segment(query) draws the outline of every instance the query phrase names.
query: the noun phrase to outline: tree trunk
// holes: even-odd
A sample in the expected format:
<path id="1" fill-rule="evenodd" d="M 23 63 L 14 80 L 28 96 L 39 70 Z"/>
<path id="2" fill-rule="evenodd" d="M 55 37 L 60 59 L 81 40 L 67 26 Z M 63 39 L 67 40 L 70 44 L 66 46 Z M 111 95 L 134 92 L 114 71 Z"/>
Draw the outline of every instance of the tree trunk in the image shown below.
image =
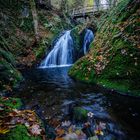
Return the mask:
<path id="1" fill-rule="evenodd" d="M 33 22 L 34 26 L 35 38 L 38 43 L 39 38 L 38 27 L 38 18 L 37 14 L 36 5 L 34 0 L 30 0 L 31 12 L 32 12 Z"/>

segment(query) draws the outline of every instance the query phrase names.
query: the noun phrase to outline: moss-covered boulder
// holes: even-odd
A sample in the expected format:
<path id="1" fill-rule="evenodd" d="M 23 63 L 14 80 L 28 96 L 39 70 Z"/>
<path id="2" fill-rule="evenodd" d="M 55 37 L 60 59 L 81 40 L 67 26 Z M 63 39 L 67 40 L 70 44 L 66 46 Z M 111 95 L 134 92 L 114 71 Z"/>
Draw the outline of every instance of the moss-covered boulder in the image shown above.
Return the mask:
<path id="1" fill-rule="evenodd" d="M 10 63 L 6 60 L 4 58 L 0 57 L 1 61 L 0 62 L 0 89 L 3 90 L 11 91 L 13 86 L 14 88 L 20 80 L 21 81 L 23 78 L 21 74 L 12 64 L 12 62 Z"/>
<path id="2" fill-rule="evenodd" d="M 35 112 L 30 110 L 20 110 L 23 105 L 20 99 L 18 98 L 4 97 L 0 97 L 0 119 L 1 117 L 0 124 L 0 139 L 3 140 L 41 140 L 43 136 L 44 138 L 45 136 L 45 132 L 44 130 L 42 121 L 40 120 L 39 119 Z"/>
<path id="3" fill-rule="evenodd" d="M 140 95 L 140 83 L 139 85 L 140 77 L 140 56 L 139 58 L 140 50 L 140 41 L 139 39 L 140 33 L 139 29 L 140 25 L 140 2 L 136 0 L 122 0 L 118 5 L 101 18 L 101 20 L 98 25 L 98 28 L 94 42 L 92 43 L 90 53 L 76 62 L 74 66 L 71 69 L 69 73 L 71 76 L 84 81 L 97 83 L 105 86 L 108 88 L 114 89 L 124 93 L 127 93 L 133 95 Z"/>
<path id="4" fill-rule="evenodd" d="M 79 121 L 85 121 L 87 118 L 88 111 L 85 109 L 81 107 L 75 107 L 73 113 L 74 120 Z"/>
<path id="5" fill-rule="evenodd" d="M 18 98 L 14 98 L 8 97 L 10 98 L 4 97 L 0 97 L 0 104 L 3 106 L 5 106 L 12 109 L 20 109 L 22 106 L 23 105 L 21 100 Z"/>
<path id="6" fill-rule="evenodd" d="M 27 129 L 24 125 L 17 125 L 17 126 L 4 136 L 2 136 L 2 140 L 41 140 L 42 138 L 38 136 L 30 136 Z"/>

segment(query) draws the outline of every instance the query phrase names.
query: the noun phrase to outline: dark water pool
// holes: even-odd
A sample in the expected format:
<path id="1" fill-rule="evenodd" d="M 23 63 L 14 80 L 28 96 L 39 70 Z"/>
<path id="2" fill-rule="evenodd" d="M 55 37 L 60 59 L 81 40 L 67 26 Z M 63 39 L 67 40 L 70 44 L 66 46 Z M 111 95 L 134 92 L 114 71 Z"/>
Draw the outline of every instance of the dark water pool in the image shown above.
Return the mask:
<path id="1" fill-rule="evenodd" d="M 50 117 L 62 118 L 67 111 L 66 106 L 70 103 L 76 103 L 76 105 L 94 113 L 96 119 L 101 120 L 109 125 L 109 130 L 108 135 L 104 140 L 140 140 L 140 100 L 135 98 L 127 97 L 110 93 L 106 90 L 96 85 L 91 85 L 75 81 L 69 77 L 67 73 L 69 68 L 68 66 L 64 68 L 59 68 L 37 69 L 31 69 L 22 72 L 25 78 L 25 82 L 21 84 L 19 88 L 16 92 L 16 96 L 20 97 L 25 103 L 27 108 L 32 108 L 37 105 L 41 108 L 43 116 L 47 119 Z"/>

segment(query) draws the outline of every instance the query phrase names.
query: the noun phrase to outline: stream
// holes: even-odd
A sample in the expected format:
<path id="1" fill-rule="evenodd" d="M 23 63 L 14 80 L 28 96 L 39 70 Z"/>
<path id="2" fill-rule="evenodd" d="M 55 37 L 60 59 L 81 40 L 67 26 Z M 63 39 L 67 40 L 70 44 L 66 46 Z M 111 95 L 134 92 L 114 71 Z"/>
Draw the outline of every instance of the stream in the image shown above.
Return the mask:
<path id="1" fill-rule="evenodd" d="M 20 97 L 24 102 L 26 106 L 26 109 L 31 109 L 35 110 L 40 117 L 45 123 L 46 126 L 53 119 L 58 119 L 63 122 L 66 121 L 72 123 L 71 125 L 81 129 L 86 135 L 86 137 L 92 137 L 96 131 L 95 130 L 102 128 L 104 131 L 103 136 L 99 136 L 99 140 L 139 140 L 140 136 L 139 132 L 140 112 L 140 104 L 139 99 L 135 98 L 128 97 L 116 94 L 112 91 L 107 90 L 103 88 L 93 84 L 88 84 L 80 82 L 74 80 L 68 76 L 68 71 L 71 66 L 74 62 L 74 53 L 75 55 L 73 39 L 71 36 L 71 31 L 66 31 L 60 37 L 54 45 L 52 49 L 47 53 L 45 58 L 40 65 L 40 67 L 26 70 L 23 70 L 23 75 L 25 78 L 24 82 L 16 92 L 16 96 Z M 88 52 L 90 43 L 93 41 L 94 35 L 92 31 L 87 29 L 84 37 L 83 46 L 81 49 L 85 55 Z M 79 140 L 85 140 L 88 138 L 83 138 Z M 91 118 L 87 117 L 90 111 L 90 117 Z M 90 125 L 86 123 L 90 121 Z M 66 125 L 66 123 L 62 123 Z M 76 135 L 75 133 L 72 135 Z"/>
<path id="2" fill-rule="evenodd" d="M 96 85 L 92 85 L 76 81 L 70 78 L 67 73 L 70 67 L 56 67 L 58 68 L 35 69 L 23 70 L 23 74 L 25 78 L 25 81 L 16 92 L 16 96 L 20 97 L 25 103 L 27 109 L 34 109 L 35 106 L 39 106 L 41 112 L 46 120 L 49 118 L 57 118 L 61 119 L 68 114 L 70 110 L 69 108 L 69 104 L 76 106 L 81 107 L 89 111 L 94 113 L 95 119 L 103 122 L 107 124 L 109 128 L 107 134 L 103 140 L 139 140 L 140 135 L 139 133 L 140 127 L 139 129 L 140 115 L 140 107 L 139 109 L 140 104 L 139 99 L 132 98 L 112 93 Z"/>

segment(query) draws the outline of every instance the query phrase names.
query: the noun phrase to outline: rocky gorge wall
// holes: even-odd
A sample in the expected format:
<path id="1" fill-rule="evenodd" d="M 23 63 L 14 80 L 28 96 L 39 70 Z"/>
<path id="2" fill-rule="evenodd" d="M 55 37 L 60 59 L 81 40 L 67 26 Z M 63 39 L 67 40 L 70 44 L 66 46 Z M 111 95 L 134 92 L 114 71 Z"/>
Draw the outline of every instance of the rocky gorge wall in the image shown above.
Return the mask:
<path id="1" fill-rule="evenodd" d="M 58 10 L 54 8 L 52 10 L 50 9 L 46 9 L 47 5 L 36 5 L 37 10 L 38 22 L 39 41 L 37 43 L 36 41 L 34 31 L 33 19 L 32 15 L 31 8 L 29 1 L 21 1 L 19 2 L 15 0 L 11 1 L 7 0 L 3 2 L 2 2 L 0 6 L 0 90 L 3 91 L 11 91 L 13 87 L 14 87 L 23 79 L 22 75 L 18 69 L 22 69 L 26 67 L 30 68 L 40 60 L 41 60 L 44 55 L 46 52 L 47 48 L 49 48 L 53 39 L 62 31 L 69 28 L 72 28 L 72 25 L 68 23 L 70 23 L 69 19 L 63 16 L 62 15 L 61 11 Z"/>
<path id="2" fill-rule="evenodd" d="M 139 26 L 140 28 L 140 1 L 134 0 L 124 0 L 121 2 L 107 14 L 101 17 L 101 20 L 98 25 L 98 29 L 95 36 L 96 36 L 94 41 L 91 45 L 91 49 L 88 55 L 87 55 L 76 62 L 69 72 L 70 75 L 76 79 L 92 83 L 96 83 L 117 91 L 132 95 L 140 95 L 140 83 L 139 85 L 140 77 L 140 46 L 139 48 L 140 42 L 139 38 L 140 34 Z"/>

